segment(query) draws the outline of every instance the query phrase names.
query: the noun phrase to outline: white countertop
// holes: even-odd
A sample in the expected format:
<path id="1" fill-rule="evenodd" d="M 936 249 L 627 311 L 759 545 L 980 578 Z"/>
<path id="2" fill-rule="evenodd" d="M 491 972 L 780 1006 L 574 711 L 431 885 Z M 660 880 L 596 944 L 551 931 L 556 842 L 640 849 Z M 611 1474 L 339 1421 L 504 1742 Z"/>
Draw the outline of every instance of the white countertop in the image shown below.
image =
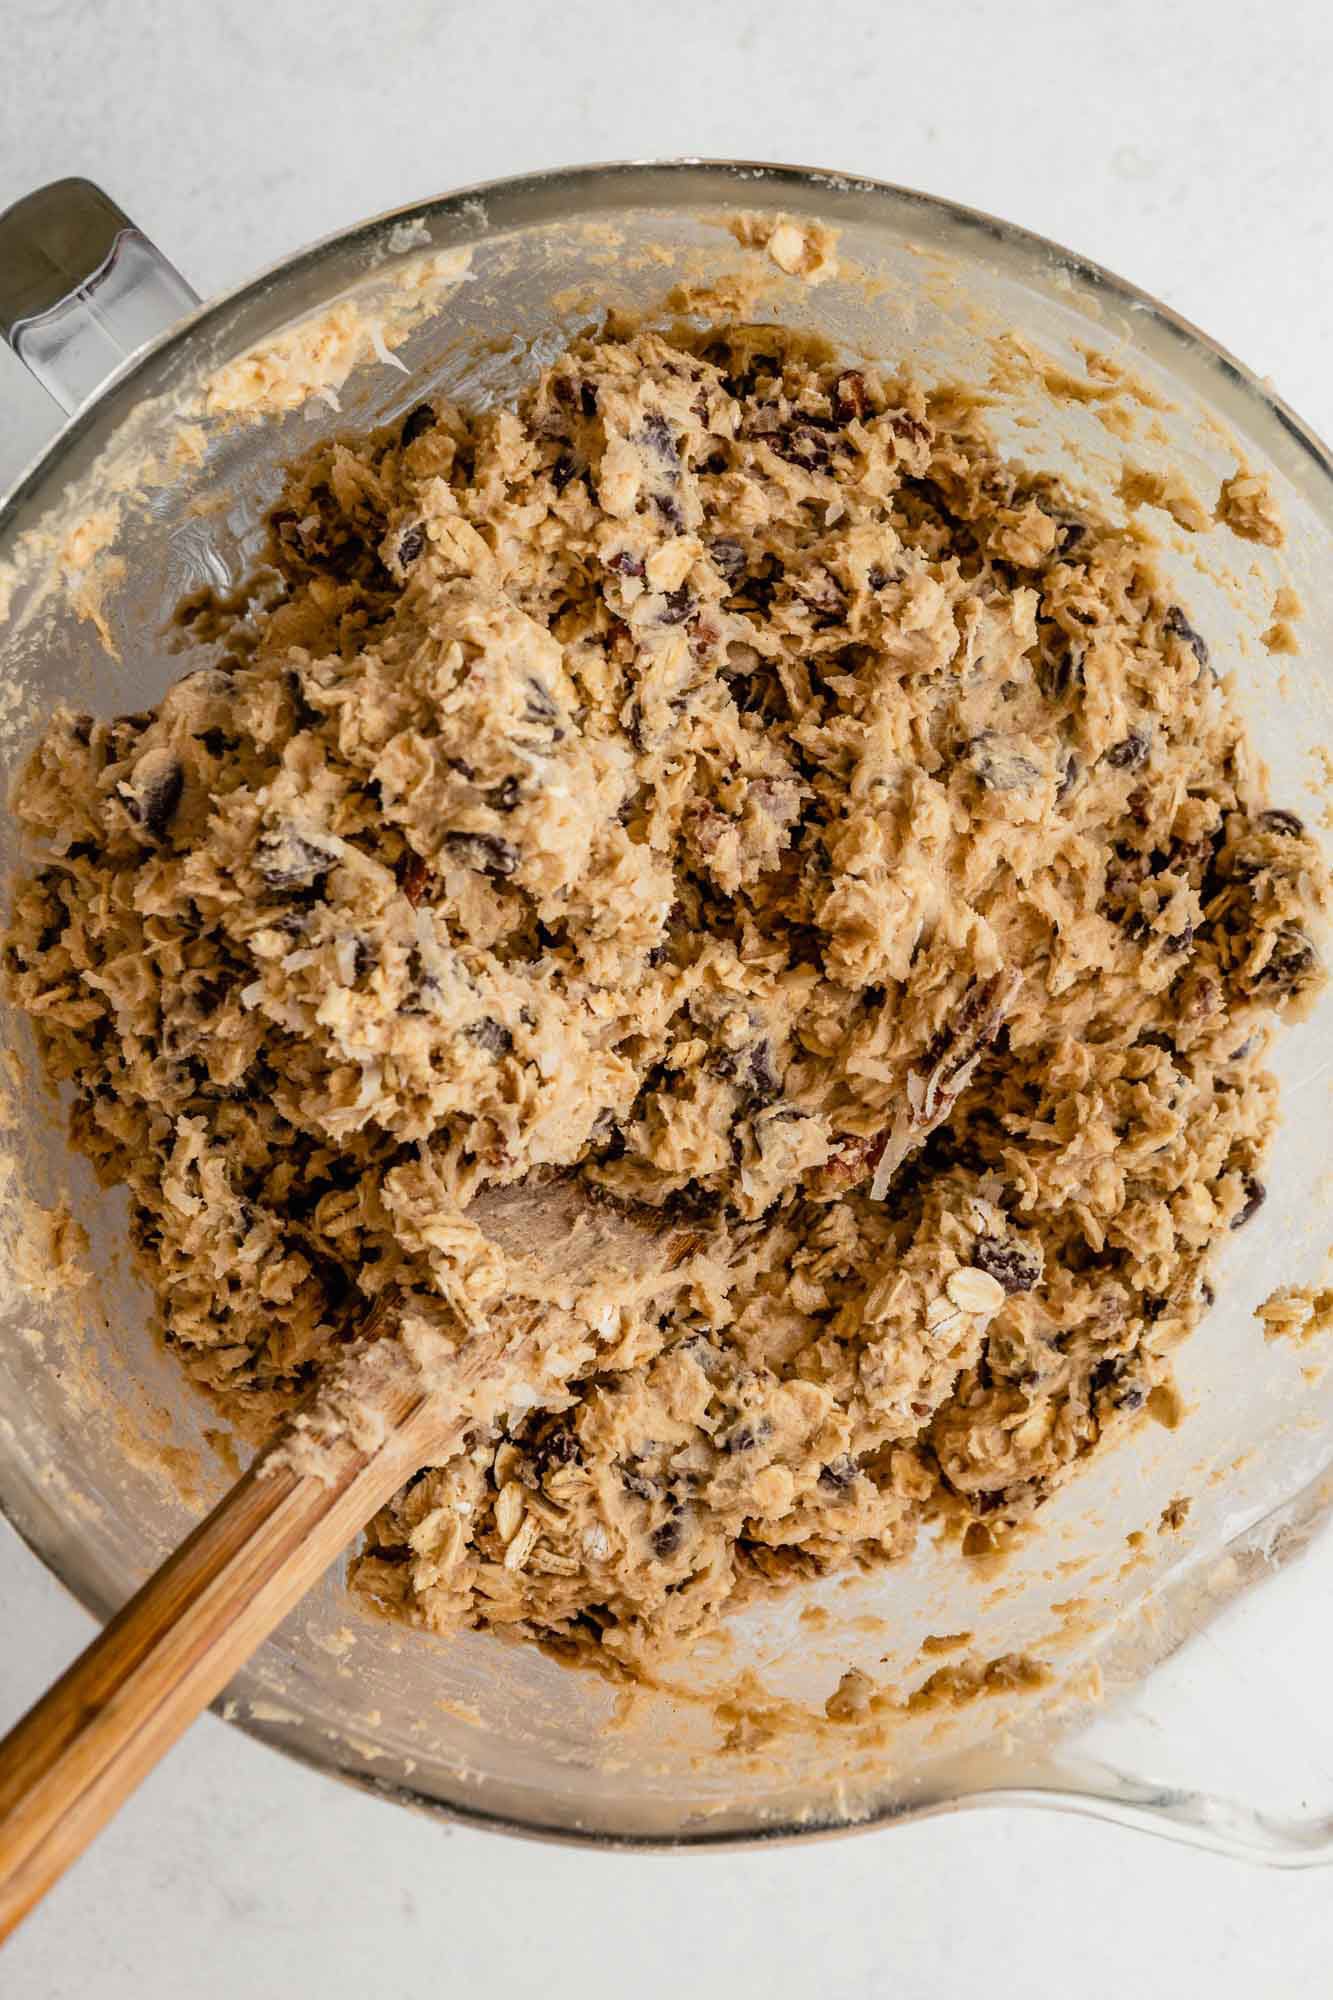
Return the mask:
<path id="1" fill-rule="evenodd" d="M 80 172 L 104 184 L 204 294 L 361 215 L 489 176 L 592 158 L 703 154 L 798 160 L 916 185 L 1015 219 L 1132 276 L 1268 375 L 1317 430 L 1333 431 L 1333 216 L 1333 21 L 1322 1 L 1126 0 L 1115 10 L 1067 0 L 904 8 L 890 0 L 826 6 L 681 0 L 650 15 L 627 0 L 463 7 L 413 0 L 375 9 L 337 0 L 234 0 L 225 11 L 169 0 L 49 0 L 9 13 L 0 68 L 0 207 L 41 181 Z M 1333 1958 L 1333 1884 L 1327 1874 L 1272 1874 L 1068 1816 L 991 1810 L 815 1848 L 675 1858 L 590 1855 L 429 1825 L 287 1763 L 208 1717 L 195 1729 L 0 1958 L 0 1992 L 17 2000 L 208 2000 L 533 1992 L 673 2000 L 683 1991 L 791 1996 L 985 1991 L 1030 1999 L 1327 1993 Z M 0 1529 L 0 1728 L 13 1720 L 86 1640 L 90 1624 L 7 1530 Z M 51 406 L 0 351 L 0 486 L 40 444 Z M 662 44 L 645 55 L 650 17 Z"/>

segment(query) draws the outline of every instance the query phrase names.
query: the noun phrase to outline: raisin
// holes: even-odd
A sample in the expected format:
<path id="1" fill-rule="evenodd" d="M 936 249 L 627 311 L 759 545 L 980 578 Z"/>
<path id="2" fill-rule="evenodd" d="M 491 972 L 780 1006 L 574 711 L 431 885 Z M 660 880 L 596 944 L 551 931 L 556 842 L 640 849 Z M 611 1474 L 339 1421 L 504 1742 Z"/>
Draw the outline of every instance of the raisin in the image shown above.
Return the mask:
<path id="1" fill-rule="evenodd" d="M 890 420 L 890 426 L 895 434 L 906 441 L 929 445 L 932 440 L 932 431 L 927 423 L 905 411 L 900 411 L 893 414 Z"/>
<path id="2" fill-rule="evenodd" d="M 509 1029 L 492 1017 L 487 1016 L 467 1024 L 463 1031 L 465 1038 L 497 1059 L 509 1053 L 513 1047 L 513 1036 Z"/>
<path id="3" fill-rule="evenodd" d="M 455 863 L 494 878 L 509 877 L 516 871 L 519 863 L 519 852 L 513 844 L 491 833 L 457 830 L 446 833 L 442 843 Z"/>
<path id="4" fill-rule="evenodd" d="M 404 419 L 399 438 L 400 448 L 406 449 L 431 428 L 435 421 L 435 412 L 429 403 L 422 403 L 415 407 Z"/>
<path id="5" fill-rule="evenodd" d="M 831 397 L 832 412 L 839 423 L 844 425 L 865 416 L 868 406 L 867 388 L 863 375 L 856 370 L 847 370 L 836 379 Z"/>
<path id="6" fill-rule="evenodd" d="M 712 561 L 724 579 L 729 583 L 734 583 L 744 572 L 746 559 L 744 549 L 738 541 L 730 538 L 718 538 L 711 543 L 709 551 Z"/>
<path id="7" fill-rule="evenodd" d="M 622 576 L 642 578 L 645 573 L 644 561 L 627 550 L 621 550 L 612 555 L 608 560 L 607 567 Z"/>
<path id="8" fill-rule="evenodd" d="M 595 386 L 591 383 L 585 380 L 580 382 L 579 389 L 579 399 L 581 411 L 585 418 L 592 419 L 598 412 L 598 398 Z"/>
<path id="9" fill-rule="evenodd" d="M 1171 955 L 1178 955 L 1188 950 L 1194 941 L 1195 928 L 1192 922 L 1187 922 L 1182 932 L 1167 937 L 1164 944 L 1164 950 Z"/>
<path id="10" fill-rule="evenodd" d="M 551 483 L 556 493 L 560 494 L 574 477 L 578 468 L 575 460 L 569 452 L 562 452 L 551 469 L 550 476 Z"/>
<path id="11" fill-rule="evenodd" d="M 1230 1226 L 1232 1230 L 1236 1230 L 1248 1223 L 1264 1204 L 1268 1193 L 1265 1186 L 1253 1175 L 1247 1171 L 1242 1174 L 1241 1180 L 1245 1198 L 1242 1206 L 1233 1218 Z"/>
<path id="12" fill-rule="evenodd" d="M 673 625 L 680 624 L 690 616 L 695 607 L 695 601 L 687 585 L 682 583 L 678 588 L 663 594 L 664 609 L 659 615 L 658 622 L 665 625 Z"/>
<path id="13" fill-rule="evenodd" d="M 1258 815 L 1258 825 L 1266 831 L 1279 836 L 1295 838 L 1303 837 L 1305 832 L 1304 823 L 1296 814 L 1287 810 L 1270 808 L 1265 810 Z"/>
<path id="14" fill-rule="evenodd" d="M 998 1281 L 1007 1294 L 1012 1294 L 1032 1290 L 1042 1277 L 1043 1261 L 1041 1250 L 1016 1238 L 988 1239 L 978 1239 L 972 1253 L 972 1264 Z"/>
<path id="15" fill-rule="evenodd" d="M 1078 759 L 1072 752 L 1066 757 L 1056 792 L 1056 804 L 1063 803 L 1070 795 L 1074 789 L 1080 774 L 1080 765 Z"/>
<path id="16" fill-rule="evenodd" d="M 419 904 L 431 880 L 431 872 L 423 856 L 410 849 L 405 856 L 401 865 L 399 879 L 402 891 L 408 902 L 414 907 Z"/>
<path id="17" fill-rule="evenodd" d="M 220 728 L 212 727 L 199 733 L 196 740 L 200 742 L 209 755 L 220 759 L 229 751 L 238 747 L 239 739 L 230 736 Z"/>
<path id="18" fill-rule="evenodd" d="M 1090 1372 L 1089 1381 L 1089 1390 L 1090 1400 L 1119 1381 L 1125 1370 L 1126 1362 L 1124 1356 L 1108 1356 L 1099 1361 Z"/>
<path id="19" fill-rule="evenodd" d="M 657 494 L 653 496 L 653 503 L 664 524 L 678 532 L 684 527 L 684 517 L 676 500 L 669 495 Z"/>
<path id="20" fill-rule="evenodd" d="M 1199 665 L 1204 668 L 1209 665 L 1210 656 L 1208 646 L 1199 632 L 1193 627 L 1180 606 L 1171 605 L 1162 619 L 1162 631 L 1176 637 L 1192 651 Z"/>
<path id="21" fill-rule="evenodd" d="M 1150 759 L 1152 745 L 1150 733 L 1135 727 L 1125 739 L 1111 746 L 1105 753 L 1105 761 L 1114 768 L 1135 771 L 1144 767 Z"/>
<path id="22" fill-rule="evenodd" d="M 402 568 L 407 568 L 418 559 L 424 550 L 426 541 L 424 526 L 419 524 L 408 528 L 400 540 L 397 553 L 397 560 Z"/>
<path id="23" fill-rule="evenodd" d="M 819 1485 L 825 1490 L 832 1493 L 845 1493 L 857 1478 L 858 1468 L 856 1461 L 849 1455 L 845 1455 L 826 1464 L 821 1468 L 818 1478 Z"/>

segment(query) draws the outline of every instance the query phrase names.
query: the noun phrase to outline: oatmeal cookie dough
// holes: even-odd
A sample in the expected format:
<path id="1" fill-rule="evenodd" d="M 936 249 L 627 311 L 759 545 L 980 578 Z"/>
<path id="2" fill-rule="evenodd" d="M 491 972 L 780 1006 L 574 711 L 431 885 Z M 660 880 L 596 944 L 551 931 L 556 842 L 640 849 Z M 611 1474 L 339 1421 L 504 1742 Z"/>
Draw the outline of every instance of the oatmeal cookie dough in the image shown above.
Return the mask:
<path id="1" fill-rule="evenodd" d="M 385 1609 L 436 1628 L 501 1627 L 630 1667 L 705 1630 L 751 1592 L 848 1565 L 891 1561 L 942 1511 L 978 1534 L 1021 1519 L 1167 1385 L 1170 1353 L 1205 1308 L 1209 1252 L 1257 1211 L 1276 1104 L 1263 1056 L 1271 1022 L 1299 1010 L 1323 978 L 1309 924 L 1326 888 L 1318 851 L 1293 813 L 1270 807 L 1208 645 L 1135 538 L 995 454 L 974 399 L 849 367 L 774 327 L 663 334 L 613 326 L 558 359 L 514 411 L 422 405 L 391 433 L 321 448 L 294 471 L 248 604 L 186 613 L 223 656 L 175 685 L 152 714 L 54 717 L 20 791 L 19 810 L 44 857 L 17 895 L 6 950 L 8 985 L 33 1018 L 49 1074 L 71 1088 L 74 1142 L 131 1195 L 134 1237 L 172 1349 L 226 1408 L 270 1422 L 293 1404 L 390 1285 L 419 1312 L 478 1320 L 516 1278 L 467 1212 L 479 1193 L 546 1173 L 701 1222 L 722 1247 L 716 1270 L 656 1311 L 612 1298 L 567 1383 L 537 1408 L 514 1404 L 404 1489 L 371 1526 L 354 1584 Z"/>

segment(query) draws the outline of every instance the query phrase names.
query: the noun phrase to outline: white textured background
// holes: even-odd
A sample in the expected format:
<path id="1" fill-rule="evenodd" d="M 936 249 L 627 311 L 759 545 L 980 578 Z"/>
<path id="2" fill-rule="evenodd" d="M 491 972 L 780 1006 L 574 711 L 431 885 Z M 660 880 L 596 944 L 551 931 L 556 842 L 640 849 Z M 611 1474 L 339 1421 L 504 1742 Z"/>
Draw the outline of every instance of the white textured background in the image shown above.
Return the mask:
<path id="1" fill-rule="evenodd" d="M 310 239 L 369 213 L 476 180 L 570 161 L 692 153 L 792 160 L 905 182 L 994 211 L 1085 251 L 1166 300 L 1271 378 L 1318 430 L 1333 431 L 1333 18 L 1323 1 L 1041 0 L 1025 5 L 755 0 L 541 4 L 232 0 L 225 12 L 193 0 L 28 0 L 7 10 L 0 42 L 0 207 L 41 181 L 77 171 L 101 182 L 207 295 Z M 1333 1979 L 1333 1879 L 1265 1873 L 1069 1817 L 990 1811 L 821 1847 L 726 1857 L 599 1857 L 434 1827 L 294 1767 L 206 1717 L 0 1959 L 4 2000 L 211 2000 L 533 1993 L 655 2000 L 700 1994 L 936 1996 L 954 1989 L 1032 2000 L 1328 1994 Z M 89 1624 L 7 1531 L 0 1530 L 0 1728 L 16 1716 L 85 1641 Z M 0 486 L 43 441 L 51 406 L 0 351 Z"/>

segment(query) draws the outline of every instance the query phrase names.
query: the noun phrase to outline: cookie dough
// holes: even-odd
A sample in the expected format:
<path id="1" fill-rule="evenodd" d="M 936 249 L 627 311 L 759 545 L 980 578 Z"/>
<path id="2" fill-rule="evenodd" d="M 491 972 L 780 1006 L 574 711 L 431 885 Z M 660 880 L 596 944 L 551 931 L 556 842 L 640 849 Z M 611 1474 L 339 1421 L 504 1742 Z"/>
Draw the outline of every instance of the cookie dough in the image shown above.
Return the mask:
<path id="1" fill-rule="evenodd" d="M 105 720 L 61 710 L 36 750 L 17 804 L 43 859 L 17 893 L 4 957 L 53 1079 L 71 1089 L 73 1142 L 131 1196 L 134 1238 L 172 1350 L 224 1407 L 269 1425 L 299 1398 L 386 1288 L 466 1320 L 505 1290 L 504 1260 L 467 1212 L 484 1189 L 553 1173 L 699 1223 L 724 1247 L 717 1273 L 653 1313 L 607 1306 L 600 1345 L 549 1403 L 508 1409 L 382 1511 L 354 1565 L 354 1586 L 386 1610 L 440 1630 L 488 1625 L 631 1668 L 700 1633 L 756 1590 L 905 1553 L 923 1523 L 946 1515 L 974 1545 L 1024 1517 L 1146 1407 L 1170 1414 L 1169 1356 L 1209 1303 L 1209 1254 L 1258 1210 L 1276 1095 L 1263 1055 L 1274 1018 L 1301 1010 L 1323 977 L 1309 925 L 1326 887 L 1318 851 L 1293 813 L 1271 807 L 1207 643 L 1137 537 L 997 454 L 975 398 L 852 367 L 772 326 L 664 334 L 613 325 L 562 355 L 514 410 L 421 405 L 392 431 L 313 452 L 272 514 L 270 560 L 240 604 L 194 603 L 181 616 L 222 658 L 180 680 L 153 712 Z"/>

